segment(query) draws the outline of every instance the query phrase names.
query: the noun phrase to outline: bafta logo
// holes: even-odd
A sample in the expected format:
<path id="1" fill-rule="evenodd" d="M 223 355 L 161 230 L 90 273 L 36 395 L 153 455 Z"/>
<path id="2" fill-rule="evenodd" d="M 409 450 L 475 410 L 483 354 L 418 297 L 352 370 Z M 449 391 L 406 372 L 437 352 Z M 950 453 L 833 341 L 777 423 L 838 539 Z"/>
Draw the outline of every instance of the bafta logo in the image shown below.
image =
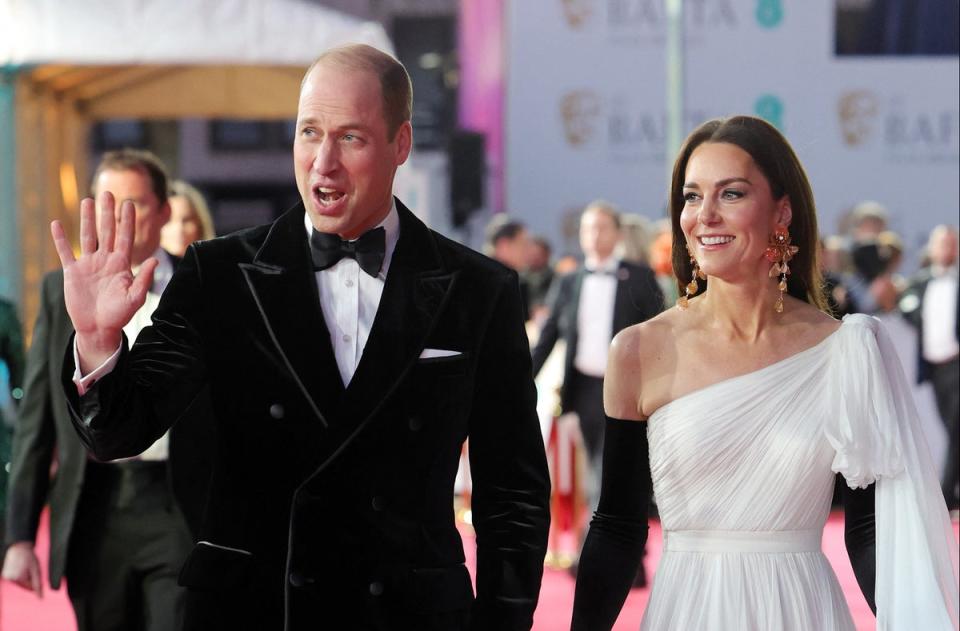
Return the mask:
<path id="1" fill-rule="evenodd" d="M 576 90 L 563 96 L 560 103 L 560 108 L 565 136 L 569 144 L 575 147 L 582 146 L 592 138 L 595 132 L 595 126 L 601 112 L 601 105 L 599 97 L 593 92 L 585 90 Z"/>
<path id="2" fill-rule="evenodd" d="M 563 9 L 566 20 L 570 27 L 576 29 L 582 27 L 588 19 L 593 13 L 593 0 L 561 0 L 561 4 Z"/>
<path id="3" fill-rule="evenodd" d="M 878 113 L 879 107 L 876 96 L 872 92 L 862 90 L 849 92 L 842 95 L 838 103 L 838 112 L 843 140 L 849 146 L 854 147 L 864 144 L 872 133 L 874 120 Z"/>

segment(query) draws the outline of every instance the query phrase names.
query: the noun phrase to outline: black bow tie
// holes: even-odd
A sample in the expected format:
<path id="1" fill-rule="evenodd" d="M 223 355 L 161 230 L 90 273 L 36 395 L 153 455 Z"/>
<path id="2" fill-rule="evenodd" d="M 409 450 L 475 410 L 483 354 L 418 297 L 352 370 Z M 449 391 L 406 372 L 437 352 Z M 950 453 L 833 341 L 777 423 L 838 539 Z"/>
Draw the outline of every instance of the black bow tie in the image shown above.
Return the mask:
<path id="1" fill-rule="evenodd" d="M 608 269 L 595 269 L 587 267 L 585 270 L 586 274 L 590 275 L 607 276 L 615 276 L 615 271 Z"/>
<path id="2" fill-rule="evenodd" d="M 312 258 L 315 271 L 325 270 L 333 266 L 344 257 L 352 258 L 356 260 L 363 271 L 373 277 L 377 277 L 381 269 L 385 253 L 385 231 L 383 227 L 378 227 L 365 233 L 355 241 L 345 241 L 335 234 L 324 233 L 313 230 L 310 239 Z"/>

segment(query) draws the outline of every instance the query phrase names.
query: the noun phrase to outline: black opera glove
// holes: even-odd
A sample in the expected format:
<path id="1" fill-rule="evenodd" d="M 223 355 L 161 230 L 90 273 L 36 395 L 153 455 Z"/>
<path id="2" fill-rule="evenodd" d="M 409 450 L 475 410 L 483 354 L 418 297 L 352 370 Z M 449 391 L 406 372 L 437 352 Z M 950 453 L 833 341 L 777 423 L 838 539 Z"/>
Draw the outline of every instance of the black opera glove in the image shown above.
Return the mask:
<path id="1" fill-rule="evenodd" d="M 876 566 L 875 483 L 864 489 L 850 489 L 844 484 L 843 498 L 845 511 L 845 543 L 849 558 L 859 586 L 871 610 L 876 614 L 875 591 Z"/>
<path id="2" fill-rule="evenodd" d="M 572 631 L 600 631 L 612 628 L 627 596 L 641 561 L 648 533 L 648 516 L 652 485 L 648 455 L 647 423 L 607 417 L 604 441 L 601 489 L 598 508 L 592 520 L 580 557 L 573 610 Z"/>

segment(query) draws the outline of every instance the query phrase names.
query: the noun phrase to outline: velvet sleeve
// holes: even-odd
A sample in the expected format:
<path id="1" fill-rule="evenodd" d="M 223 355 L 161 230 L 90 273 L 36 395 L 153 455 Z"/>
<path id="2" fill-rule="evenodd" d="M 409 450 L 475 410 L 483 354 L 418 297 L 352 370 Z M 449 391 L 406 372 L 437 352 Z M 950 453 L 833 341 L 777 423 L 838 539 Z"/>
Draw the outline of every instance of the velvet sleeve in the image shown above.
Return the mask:
<path id="1" fill-rule="evenodd" d="M 646 423 L 608 418 L 606 422 L 603 457 L 601 491 L 598 508 L 592 520 L 580 558 L 573 611 L 572 631 L 598 631 L 610 629 L 616 621 L 638 569 L 648 534 L 648 511 L 652 486 L 649 467 Z"/>

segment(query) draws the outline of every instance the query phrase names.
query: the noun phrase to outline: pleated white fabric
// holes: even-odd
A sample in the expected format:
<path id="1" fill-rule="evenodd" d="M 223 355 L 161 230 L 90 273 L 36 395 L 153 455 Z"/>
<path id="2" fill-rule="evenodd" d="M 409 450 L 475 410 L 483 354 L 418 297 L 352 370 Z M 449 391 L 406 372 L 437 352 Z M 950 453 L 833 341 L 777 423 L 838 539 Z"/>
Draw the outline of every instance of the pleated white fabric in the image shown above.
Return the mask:
<path id="1" fill-rule="evenodd" d="M 847 316 L 839 329 L 819 344 L 758 371 L 728 379 L 679 398 L 657 410 L 648 420 L 651 472 L 666 543 L 641 627 L 643 631 L 685 630 L 716 631 L 853 631 L 854 626 L 840 586 L 818 542 L 829 512 L 835 472 L 842 473 L 852 488 L 876 482 L 878 631 L 958 629 L 958 548 L 903 372 L 879 320 L 864 315 Z"/>

